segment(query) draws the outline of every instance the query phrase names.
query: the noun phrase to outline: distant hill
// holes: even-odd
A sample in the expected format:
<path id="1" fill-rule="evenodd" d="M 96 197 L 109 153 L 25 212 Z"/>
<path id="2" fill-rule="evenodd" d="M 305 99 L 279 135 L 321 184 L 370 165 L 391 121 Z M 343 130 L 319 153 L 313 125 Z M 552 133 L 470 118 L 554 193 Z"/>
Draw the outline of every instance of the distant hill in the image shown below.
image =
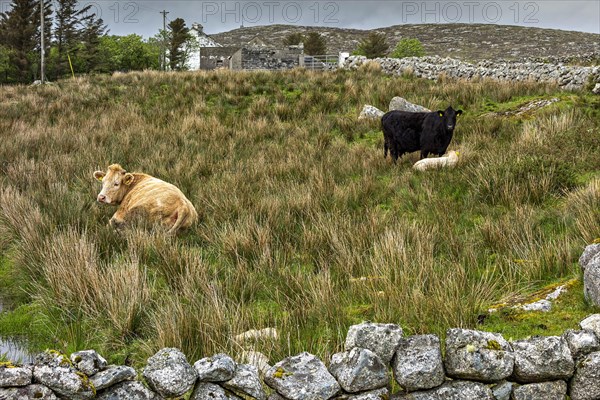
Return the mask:
<path id="1" fill-rule="evenodd" d="M 242 46 L 257 37 L 268 45 L 276 47 L 282 46 L 284 38 L 291 33 L 300 32 L 316 31 L 325 36 L 327 40 L 328 53 L 335 54 L 341 51 L 353 51 L 361 41 L 372 31 L 382 32 L 387 35 L 391 50 L 401 38 L 418 38 L 423 44 L 428 55 L 436 55 L 461 59 L 467 61 L 479 61 L 487 59 L 513 59 L 554 57 L 558 58 L 575 56 L 594 53 L 600 56 L 600 34 L 516 26 L 481 24 L 422 24 L 420 25 L 398 25 L 372 30 L 365 30 L 324 27 L 312 27 L 289 25 L 276 25 L 245 27 L 226 32 L 211 35 L 215 40 L 223 45 Z"/>

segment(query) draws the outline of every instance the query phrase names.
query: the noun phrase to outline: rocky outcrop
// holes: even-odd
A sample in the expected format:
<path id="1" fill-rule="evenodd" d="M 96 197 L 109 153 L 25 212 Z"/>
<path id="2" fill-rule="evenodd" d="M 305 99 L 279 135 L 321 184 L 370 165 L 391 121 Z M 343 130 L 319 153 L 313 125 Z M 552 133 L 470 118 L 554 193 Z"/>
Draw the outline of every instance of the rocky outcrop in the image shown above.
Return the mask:
<path id="1" fill-rule="evenodd" d="M 429 112 L 432 111 L 422 106 L 409 102 L 405 99 L 401 97 L 397 96 L 392 98 L 390 102 L 388 110 L 390 111 L 394 110 L 410 112 Z"/>
<path id="2" fill-rule="evenodd" d="M 384 114 L 384 112 L 375 107 L 371 105 L 365 105 L 361 111 L 358 118 L 359 120 L 368 119 L 380 119 Z"/>

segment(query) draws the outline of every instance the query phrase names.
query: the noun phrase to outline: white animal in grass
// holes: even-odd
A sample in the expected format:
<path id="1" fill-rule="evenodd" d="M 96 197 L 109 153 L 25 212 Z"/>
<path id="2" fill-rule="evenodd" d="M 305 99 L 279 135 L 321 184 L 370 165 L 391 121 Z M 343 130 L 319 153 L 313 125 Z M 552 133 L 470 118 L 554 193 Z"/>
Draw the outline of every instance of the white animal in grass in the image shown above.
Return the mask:
<path id="1" fill-rule="evenodd" d="M 435 158 L 428 158 L 422 159 L 416 162 L 413 166 L 413 168 L 420 171 L 424 171 L 430 169 L 442 168 L 447 167 L 454 167 L 458 161 L 458 157 L 459 153 L 456 151 L 450 151 L 447 156 Z"/>

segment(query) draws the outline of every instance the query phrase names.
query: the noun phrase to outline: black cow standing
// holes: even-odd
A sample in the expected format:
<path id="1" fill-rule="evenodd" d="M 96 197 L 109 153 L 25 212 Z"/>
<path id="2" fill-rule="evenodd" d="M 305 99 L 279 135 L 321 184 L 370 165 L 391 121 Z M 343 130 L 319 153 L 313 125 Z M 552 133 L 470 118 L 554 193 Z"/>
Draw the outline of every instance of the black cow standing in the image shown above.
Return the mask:
<path id="1" fill-rule="evenodd" d="M 462 110 L 455 110 L 450 106 L 445 111 L 427 112 L 407 112 L 394 110 L 387 113 L 382 117 L 382 125 L 384 136 L 384 158 L 390 152 L 394 162 L 404 154 L 420 150 L 420 159 L 426 158 L 430 153 L 440 156 L 445 154 L 453 135 L 457 116 L 462 114 Z"/>

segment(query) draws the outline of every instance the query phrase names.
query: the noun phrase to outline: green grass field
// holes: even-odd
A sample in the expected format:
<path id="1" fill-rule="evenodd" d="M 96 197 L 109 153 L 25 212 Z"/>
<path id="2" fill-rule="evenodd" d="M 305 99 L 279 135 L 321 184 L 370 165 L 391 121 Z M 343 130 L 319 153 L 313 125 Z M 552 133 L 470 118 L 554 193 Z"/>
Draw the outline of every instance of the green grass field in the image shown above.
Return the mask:
<path id="1" fill-rule="evenodd" d="M 349 325 L 365 320 L 399 323 L 408 334 L 427 332 L 443 335 L 449 326 L 501 330 L 507 338 L 527 335 L 530 329 L 519 329 L 514 313 L 503 311 L 477 326 L 477 316 L 494 304 L 579 275 L 577 260 L 585 245 L 600 236 L 600 97 L 532 83 L 425 81 L 408 76 L 391 77 L 370 66 L 353 72 L 315 73 L 299 70 L 289 72 L 131 73 L 66 80 L 46 87 L 0 87 L 0 237 L 2 294 L 11 297 L 17 309 L 0 317 L 0 334 L 28 334 L 33 350 L 51 347 L 66 352 L 93 347 L 116 363 L 127 357 L 139 365 L 161 346 L 180 347 L 192 361 L 216 352 L 241 353 L 231 337 L 249 329 L 278 328 L 279 340 L 255 345 L 274 362 L 305 350 L 327 359 L 341 348 Z M 117 162 L 129 170 L 148 173 L 179 186 L 200 212 L 200 223 L 177 239 L 139 228 L 120 235 L 106 225 L 115 209 L 95 203 L 100 186 L 91 173 Z M 396 164 L 383 158 L 383 139 L 378 122 L 356 120 L 364 103 L 386 109 L 390 99 L 398 95 L 437 111 L 451 105 L 464 110 L 450 148 L 462 153 L 456 169 L 418 173 L 411 169 L 419 154 L 406 155 Z M 592 310 L 582 300 L 580 285 L 552 315 L 537 315 L 548 332 L 573 326 Z M 559 97 L 561 101 L 526 115 L 501 117 L 490 113 L 515 109 L 531 100 Z"/>

